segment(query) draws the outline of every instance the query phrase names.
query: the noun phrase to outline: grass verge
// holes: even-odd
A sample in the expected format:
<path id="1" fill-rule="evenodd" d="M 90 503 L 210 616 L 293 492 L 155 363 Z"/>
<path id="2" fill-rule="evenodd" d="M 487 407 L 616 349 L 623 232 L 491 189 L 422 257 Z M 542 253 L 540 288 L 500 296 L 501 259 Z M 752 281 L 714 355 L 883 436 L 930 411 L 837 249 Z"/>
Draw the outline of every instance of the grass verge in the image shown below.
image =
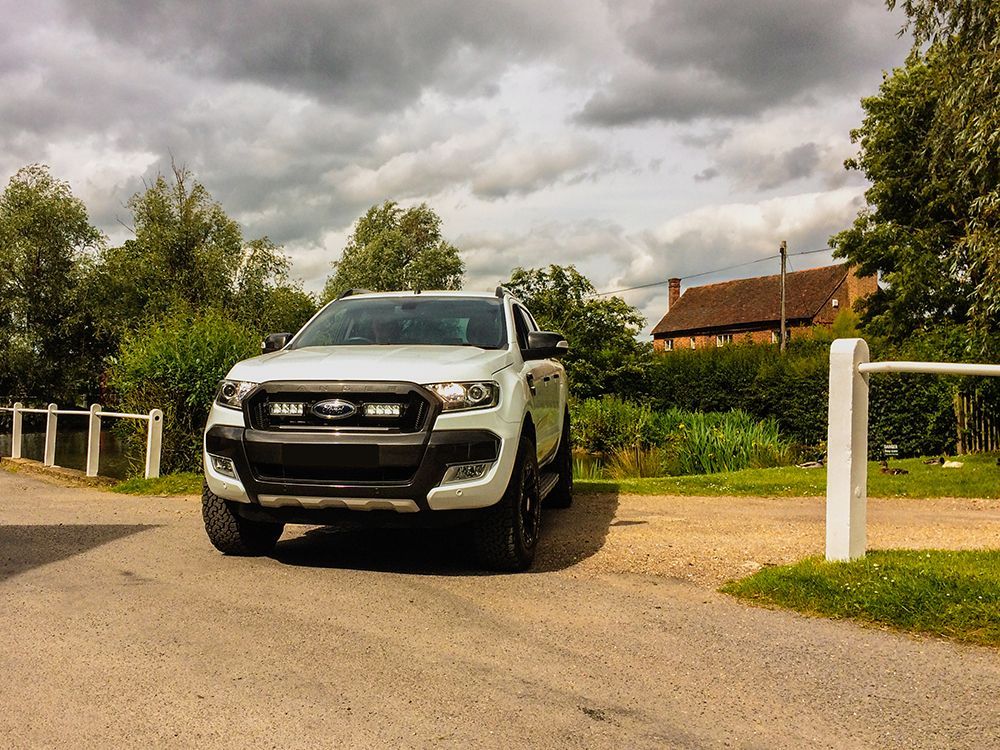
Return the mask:
<path id="1" fill-rule="evenodd" d="M 1000 647 L 1000 551 L 887 550 L 869 552 L 866 557 L 849 563 L 829 563 L 819 558 L 810 558 L 792 565 L 766 568 L 746 578 L 728 583 L 720 590 L 758 604 L 790 608 L 804 613 L 881 624 L 907 631 L 946 637 L 965 642 Z"/>
<path id="2" fill-rule="evenodd" d="M 616 492 L 641 495 L 756 496 L 785 496 L 800 497 L 825 495 L 826 469 L 804 469 L 788 466 L 783 467 L 683 476 L 614 480 L 592 479 L 576 479 L 575 488 L 581 492 Z M 882 475 L 877 462 L 869 462 L 868 491 L 870 497 L 903 497 L 926 498 L 942 497 L 975 498 L 1000 498 L 1000 471 L 996 455 L 978 454 L 959 457 L 964 467 L 956 469 L 945 469 L 936 464 L 926 465 L 920 458 L 892 460 L 891 467 L 906 469 L 909 473 L 905 475 Z"/>
<path id="3" fill-rule="evenodd" d="M 123 494 L 152 496 L 201 494 L 203 475 L 199 472 L 180 472 L 182 473 L 169 474 L 155 479 L 133 478 L 124 481 L 112 487 L 111 491 Z"/>

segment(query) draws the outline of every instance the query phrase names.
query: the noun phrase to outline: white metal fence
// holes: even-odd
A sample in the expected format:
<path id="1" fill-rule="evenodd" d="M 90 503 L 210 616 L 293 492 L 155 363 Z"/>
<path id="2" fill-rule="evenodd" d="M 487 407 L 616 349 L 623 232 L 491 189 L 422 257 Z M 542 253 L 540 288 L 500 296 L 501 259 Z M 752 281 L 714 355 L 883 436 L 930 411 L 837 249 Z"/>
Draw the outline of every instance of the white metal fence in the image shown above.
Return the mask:
<path id="1" fill-rule="evenodd" d="M 22 457 L 23 414 L 46 414 L 46 423 L 43 462 L 44 466 L 55 466 L 55 451 L 59 415 L 88 416 L 88 430 L 86 460 L 86 476 L 97 476 L 99 467 L 101 420 L 105 418 L 119 418 L 144 420 L 148 422 L 145 462 L 145 478 L 155 478 L 159 476 L 162 441 L 163 413 L 160 409 L 153 409 L 147 414 L 135 414 L 103 411 L 101 405 L 93 404 L 86 410 L 60 410 L 56 404 L 49 404 L 47 408 L 27 408 L 19 401 L 11 407 L 1 407 L 0 411 L 12 412 L 12 427 L 11 458 L 18 459 Z"/>
<path id="2" fill-rule="evenodd" d="M 1000 376 L 1000 365 L 956 363 L 898 361 L 869 362 L 869 347 L 863 339 L 838 339 L 831 345 L 829 383 L 828 469 L 826 500 L 826 560 L 852 560 L 865 555 L 867 541 L 866 530 L 868 451 L 868 381 L 871 373 L 913 373 L 976 376 Z"/>

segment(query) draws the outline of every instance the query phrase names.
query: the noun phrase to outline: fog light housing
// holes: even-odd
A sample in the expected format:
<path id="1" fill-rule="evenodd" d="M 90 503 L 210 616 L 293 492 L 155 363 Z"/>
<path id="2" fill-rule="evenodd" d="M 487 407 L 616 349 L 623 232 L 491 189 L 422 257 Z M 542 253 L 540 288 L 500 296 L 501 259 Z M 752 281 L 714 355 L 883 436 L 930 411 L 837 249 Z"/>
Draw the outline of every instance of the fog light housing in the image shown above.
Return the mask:
<path id="1" fill-rule="evenodd" d="M 448 466 L 441 484 L 446 484 L 471 481 L 479 479 L 486 475 L 494 462 L 478 462 Z"/>
<path id="2" fill-rule="evenodd" d="M 219 456 L 210 455 L 210 458 L 213 469 L 218 473 L 235 479 L 237 476 L 234 463 L 231 458 Z"/>

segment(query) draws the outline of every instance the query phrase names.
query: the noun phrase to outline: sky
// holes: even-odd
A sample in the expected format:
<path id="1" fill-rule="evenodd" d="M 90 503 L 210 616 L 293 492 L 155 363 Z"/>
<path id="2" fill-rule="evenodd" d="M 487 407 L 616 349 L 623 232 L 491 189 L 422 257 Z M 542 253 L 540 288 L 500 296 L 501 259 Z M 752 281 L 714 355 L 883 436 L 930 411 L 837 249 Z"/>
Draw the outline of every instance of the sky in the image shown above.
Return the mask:
<path id="1" fill-rule="evenodd" d="M 252 238 L 265 235 L 284 246 L 307 290 L 320 290 L 356 219 L 370 206 L 391 198 L 404 206 L 425 202 L 442 216 L 444 236 L 463 252 L 467 289 L 491 289 L 515 268 L 574 263 L 602 292 L 683 277 L 774 255 L 783 239 L 792 253 L 825 249 L 829 236 L 848 226 L 864 204 L 865 180 L 842 165 L 856 151 L 849 132 L 861 122 L 860 97 L 876 93 L 884 71 L 902 64 L 911 41 L 898 33 L 905 19 L 878 0 L 443 0 L 271 2 L 223 0 L 208 3 L 141 0 L 0 0 L 0 180 L 29 163 L 45 163 L 87 204 L 92 219 L 114 243 L 127 239 L 127 199 L 174 162 L 188 167 Z M 654 324 L 667 308 L 664 284 L 621 294 Z M 773 260 L 685 280 L 684 286 L 778 271 Z M 829 253 L 790 258 L 793 271 L 830 262 Z"/>

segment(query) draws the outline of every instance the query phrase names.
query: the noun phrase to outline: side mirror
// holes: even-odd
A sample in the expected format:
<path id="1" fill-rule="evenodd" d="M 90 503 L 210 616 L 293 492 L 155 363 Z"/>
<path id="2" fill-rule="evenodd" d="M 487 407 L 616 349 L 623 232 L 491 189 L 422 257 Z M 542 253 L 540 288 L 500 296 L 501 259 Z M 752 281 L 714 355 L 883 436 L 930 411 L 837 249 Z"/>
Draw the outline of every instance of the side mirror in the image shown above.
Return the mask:
<path id="1" fill-rule="evenodd" d="M 261 348 L 263 354 L 281 350 L 288 344 L 292 337 L 291 333 L 284 332 L 282 333 L 275 333 L 267 335 L 262 341 Z"/>
<path id="2" fill-rule="evenodd" d="M 568 343 L 560 333 L 545 331 L 528 332 L 528 349 L 522 354 L 526 360 L 548 359 L 561 357 L 568 353 L 569 349 Z"/>

